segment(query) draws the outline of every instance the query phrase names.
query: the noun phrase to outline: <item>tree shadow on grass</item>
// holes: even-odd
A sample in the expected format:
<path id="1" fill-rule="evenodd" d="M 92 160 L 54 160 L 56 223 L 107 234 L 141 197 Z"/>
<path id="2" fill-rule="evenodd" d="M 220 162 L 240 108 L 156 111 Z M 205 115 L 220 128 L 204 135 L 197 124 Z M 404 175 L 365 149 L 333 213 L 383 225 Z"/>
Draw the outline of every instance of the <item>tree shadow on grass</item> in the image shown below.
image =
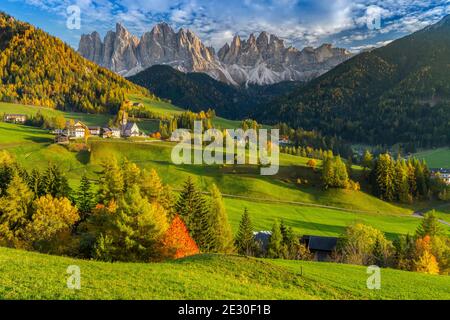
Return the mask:
<path id="1" fill-rule="evenodd" d="M 90 152 L 87 150 L 82 150 L 76 154 L 76 158 L 81 164 L 86 165 L 90 162 Z"/>

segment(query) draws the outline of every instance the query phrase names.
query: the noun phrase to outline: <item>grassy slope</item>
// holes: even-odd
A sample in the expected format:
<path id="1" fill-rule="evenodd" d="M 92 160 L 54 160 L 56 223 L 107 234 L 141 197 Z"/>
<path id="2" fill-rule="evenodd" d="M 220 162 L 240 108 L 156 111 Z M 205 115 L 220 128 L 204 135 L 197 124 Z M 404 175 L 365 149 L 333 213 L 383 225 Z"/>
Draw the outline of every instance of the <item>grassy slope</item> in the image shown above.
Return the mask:
<path id="1" fill-rule="evenodd" d="M 71 185 L 78 188 L 79 178 L 86 171 L 91 178 L 95 179 L 102 159 L 113 154 L 119 159 L 126 157 L 143 167 L 155 168 L 165 181 L 175 188 L 180 188 L 182 182 L 189 176 L 194 176 L 201 187 L 206 191 L 211 183 L 216 183 L 223 193 L 257 198 L 319 204 L 373 212 L 372 214 L 343 212 L 336 210 L 285 204 L 273 204 L 237 199 L 225 199 L 233 228 L 236 229 L 241 215 L 245 207 L 249 208 L 257 229 L 265 230 L 270 228 L 275 218 L 282 218 L 300 234 L 339 235 L 347 225 L 355 221 L 361 221 L 379 228 L 391 236 L 398 234 L 413 233 L 419 223 L 418 218 L 398 216 L 411 213 L 410 209 L 401 207 L 384 202 L 363 192 L 340 190 L 324 191 L 318 187 L 319 174 L 305 167 L 308 159 L 282 154 L 280 158 L 281 164 L 280 173 L 275 177 L 261 177 L 257 167 L 176 166 L 171 163 L 170 156 L 173 144 L 160 142 L 146 143 L 132 143 L 124 141 L 92 140 L 92 153 L 83 152 L 75 153 L 69 152 L 65 147 L 52 144 L 52 136 L 42 130 L 0 122 L 0 148 L 5 148 L 16 155 L 19 162 L 29 169 L 36 168 L 44 168 L 50 163 L 57 163 L 67 172 Z M 6 105 L 8 112 L 34 112 L 33 107 Z M 68 114 L 69 117 L 85 116 L 93 124 L 97 121 L 102 121 L 98 115 Z M 171 106 L 157 101 L 157 107 L 162 113 Z M 308 184 L 296 185 L 297 177 L 307 177 Z M 43 112 L 60 112 L 47 109 Z"/>
<path id="2" fill-rule="evenodd" d="M 436 208 L 436 212 L 440 219 L 441 219 L 449 223 L 450 223 L 450 203 L 445 204 L 447 205 L 443 205 Z"/>
<path id="3" fill-rule="evenodd" d="M 67 173 L 73 188 L 78 187 L 79 177 L 85 172 L 95 179 L 102 158 L 108 157 L 113 152 L 119 159 L 125 155 L 131 160 L 146 168 L 156 168 L 166 183 L 170 183 L 175 188 L 180 188 L 180 184 L 190 175 L 195 177 L 197 181 L 205 190 L 213 182 L 219 186 L 223 193 L 266 199 L 296 201 L 314 204 L 318 203 L 372 211 L 380 211 L 380 214 L 354 213 L 336 210 L 278 203 L 268 203 L 238 199 L 226 199 L 226 205 L 232 226 L 236 230 L 244 208 L 249 208 L 256 229 L 269 230 L 275 218 L 283 219 L 300 234 L 337 235 L 341 234 L 345 227 L 355 221 L 360 221 L 381 229 L 391 237 L 395 234 L 413 233 L 420 221 L 416 218 L 399 216 L 408 211 L 381 201 L 365 193 L 340 190 L 323 191 L 317 188 L 300 186 L 270 178 L 265 178 L 255 175 L 240 175 L 229 173 L 229 168 L 188 166 L 179 167 L 170 163 L 168 159 L 171 145 L 166 143 L 138 144 L 114 141 L 94 141 L 91 154 L 70 152 L 64 147 L 47 143 L 30 142 L 25 144 L 14 145 L 7 149 L 16 154 L 17 159 L 29 169 L 36 167 L 45 167 L 50 163 L 59 163 Z M 23 126 L 7 125 L 17 127 Z"/>
<path id="4" fill-rule="evenodd" d="M 68 119 L 80 120 L 89 126 L 102 126 L 108 124 L 109 119 L 113 117 L 109 115 L 93 114 L 80 113 L 66 112 L 48 108 L 6 103 L 0 102 L 0 116 L 4 113 L 16 113 L 25 114 L 31 116 L 35 115 L 39 111 L 44 115 L 53 117 L 59 115 L 61 115 Z"/>
<path id="5" fill-rule="evenodd" d="M 428 150 L 415 154 L 415 157 L 426 160 L 427 164 L 432 168 L 446 168 L 450 169 L 450 148 L 442 148 L 438 149 Z"/>
<path id="6" fill-rule="evenodd" d="M 397 215 L 377 214 L 355 213 L 345 212 L 336 210 L 281 204 L 273 204 L 252 202 L 234 199 L 225 199 L 225 203 L 233 230 L 237 231 L 243 209 L 248 207 L 253 223 L 255 230 L 269 230 L 275 219 L 284 220 L 286 224 L 293 227 L 294 231 L 298 234 L 302 234 L 330 236 L 341 236 L 347 226 L 355 222 L 360 222 L 377 228 L 385 232 L 387 237 L 393 239 L 399 234 L 413 233 L 421 221 L 417 218 L 413 217 L 401 217 Z"/>
<path id="7" fill-rule="evenodd" d="M 180 108 L 166 102 L 158 102 L 148 98 L 136 95 L 129 95 L 129 99 L 135 102 L 140 102 L 144 104 L 148 109 L 156 113 L 159 113 L 165 115 L 176 115 L 186 111 L 186 110 Z M 240 121 L 234 121 L 218 117 L 213 120 L 213 125 L 217 128 L 225 129 L 229 129 L 236 128 L 240 126 Z"/>
<path id="8" fill-rule="evenodd" d="M 8 249 L 0 248 L 0 299 L 450 299 L 450 277 L 442 276 L 433 276 L 387 269 L 381 271 L 382 289 L 375 291 L 366 289 L 366 281 L 368 276 L 364 267 L 345 265 L 304 262 L 294 262 L 250 259 L 232 256 L 202 255 L 176 261 L 154 264 L 106 263 L 78 260 Z M 75 292 L 66 288 L 67 275 L 66 270 L 69 265 L 78 265 L 81 270 L 81 290 Z M 299 274 L 302 267 L 303 277 Z"/>

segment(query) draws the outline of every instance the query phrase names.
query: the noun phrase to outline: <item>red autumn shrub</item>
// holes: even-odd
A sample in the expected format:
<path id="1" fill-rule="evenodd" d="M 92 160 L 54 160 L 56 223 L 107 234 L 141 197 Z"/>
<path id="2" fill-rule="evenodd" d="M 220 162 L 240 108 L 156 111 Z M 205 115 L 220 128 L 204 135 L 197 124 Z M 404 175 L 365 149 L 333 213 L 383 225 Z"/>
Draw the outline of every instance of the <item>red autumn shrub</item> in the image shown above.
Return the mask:
<path id="1" fill-rule="evenodd" d="M 177 215 L 172 222 L 164 237 L 163 241 L 163 245 L 166 252 L 166 256 L 171 257 L 169 258 L 177 259 L 197 254 L 200 252 L 197 245 L 190 235 L 188 230 L 185 224 L 181 218 Z"/>

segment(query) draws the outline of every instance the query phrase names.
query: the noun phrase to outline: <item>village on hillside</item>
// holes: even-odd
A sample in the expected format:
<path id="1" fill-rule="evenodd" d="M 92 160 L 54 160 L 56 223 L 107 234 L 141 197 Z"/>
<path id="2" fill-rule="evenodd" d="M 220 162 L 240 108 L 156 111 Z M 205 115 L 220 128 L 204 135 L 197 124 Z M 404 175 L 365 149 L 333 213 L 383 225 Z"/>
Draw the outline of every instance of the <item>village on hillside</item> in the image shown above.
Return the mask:
<path id="1" fill-rule="evenodd" d="M 122 112 L 118 126 L 113 126 L 105 124 L 105 126 L 89 126 L 78 120 L 66 120 L 64 128 L 55 128 L 50 132 L 55 135 L 55 143 L 60 144 L 69 144 L 70 140 L 81 139 L 88 137 L 115 138 L 125 138 L 146 136 L 145 134 L 139 127 L 136 122 L 129 121 L 127 112 Z M 22 124 L 26 124 L 29 117 L 25 114 L 3 114 L 3 121 L 9 123 Z M 136 103 L 132 105 L 139 107 L 141 104 Z"/>

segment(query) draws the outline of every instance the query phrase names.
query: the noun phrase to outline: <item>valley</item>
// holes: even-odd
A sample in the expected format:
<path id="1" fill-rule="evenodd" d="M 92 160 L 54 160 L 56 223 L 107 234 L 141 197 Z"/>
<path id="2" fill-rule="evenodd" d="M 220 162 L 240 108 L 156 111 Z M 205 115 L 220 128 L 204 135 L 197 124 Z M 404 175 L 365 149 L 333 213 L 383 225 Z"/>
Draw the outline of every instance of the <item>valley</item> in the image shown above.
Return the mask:
<path id="1" fill-rule="evenodd" d="M 307 166 L 308 158 L 284 154 L 280 155 L 280 170 L 277 176 L 269 177 L 260 177 L 258 168 L 253 166 L 203 166 L 187 165 L 179 166 L 172 164 L 170 157 L 174 143 L 153 141 L 109 140 L 94 138 L 89 139 L 89 151 L 71 152 L 64 146 L 53 144 L 53 136 L 44 130 L 20 125 L 10 124 L 0 122 L 0 144 L 4 150 L 10 151 L 25 168 L 45 167 L 49 164 L 58 164 L 66 173 L 72 188 L 77 189 L 79 185 L 79 177 L 85 173 L 93 180 L 98 179 L 97 174 L 101 169 L 100 165 L 104 159 L 115 157 L 120 161 L 126 159 L 137 164 L 142 168 L 155 169 L 164 181 L 176 190 L 189 176 L 193 177 L 200 188 L 206 192 L 211 184 L 215 183 L 221 190 L 225 198 L 225 204 L 233 230 L 237 231 L 241 214 L 245 208 L 248 208 L 258 230 L 270 230 L 272 224 L 275 219 L 282 219 L 298 233 L 329 236 L 340 236 L 347 226 L 355 222 L 363 222 L 378 228 L 392 238 L 402 234 L 414 233 L 421 220 L 411 214 L 423 207 L 431 209 L 428 203 L 418 203 L 413 206 L 387 203 L 363 191 L 331 189 L 326 191 L 321 188 L 320 172 L 315 172 Z M 143 102 L 154 111 L 164 114 L 178 114 L 181 110 L 169 104 L 155 104 L 143 97 L 131 96 L 136 101 Z M 84 121 L 93 125 L 99 125 L 107 120 L 106 116 L 71 113 L 63 113 L 66 118 Z M 32 114 L 35 107 L 6 104 L 1 104 L 2 110 L 16 113 L 20 112 Z M 239 123 L 218 118 L 217 125 L 238 126 Z M 297 185 L 296 179 L 308 177 L 309 182 L 305 185 Z M 41 112 L 53 115 L 60 112 L 43 108 Z M 16 132 L 13 139 L 9 136 L 12 131 Z M 355 175 L 361 169 L 355 165 Z"/>
<path id="2" fill-rule="evenodd" d="M 140 299 L 200 299 L 373 300 L 449 299 L 450 249 L 450 88 L 448 84 L 450 16 L 384 46 L 355 54 L 328 44 L 298 49 L 278 36 L 262 31 L 231 35 L 219 51 L 205 44 L 192 30 L 181 28 L 177 31 L 163 21 L 138 37 L 117 21 L 115 31 L 108 31 L 102 40 L 99 32 L 81 36 L 77 50 L 44 30 L 0 11 L 0 300 L 93 299 L 117 300 Z M 242 156 L 247 161 L 255 148 L 260 156 L 253 164 L 235 164 L 239 158 L 235 153 L 228 164 L 176 164 L 171 155 L 178 142 L 177 129 L 195 133 L 183 142 L 191 144 L 205 132 L 225 135 L 233 145 L 243 146 Z M 71 265 L 82 269 L 82 290 L 66 289 L 67 267 Z M 379 266 L 382 277 L 382 290 L 372 290 L 368 283 L 368 266 Z M 261 175 L 263 167 L 279 165 L 262 161 L 275 155 L 280 163 L 275 175 Z M 257 134 L 259 129 L 280 130 L 268 141 L 252 136 L 251 129 Z M 205 141 L 219 143 L 210 156 L 228 149 L 217 137 Z M 227 129 L 241 129 L 250 134 L 243 138 L 230 135 Z M 203 140 L 188 155 L 209 145 Z"/>

